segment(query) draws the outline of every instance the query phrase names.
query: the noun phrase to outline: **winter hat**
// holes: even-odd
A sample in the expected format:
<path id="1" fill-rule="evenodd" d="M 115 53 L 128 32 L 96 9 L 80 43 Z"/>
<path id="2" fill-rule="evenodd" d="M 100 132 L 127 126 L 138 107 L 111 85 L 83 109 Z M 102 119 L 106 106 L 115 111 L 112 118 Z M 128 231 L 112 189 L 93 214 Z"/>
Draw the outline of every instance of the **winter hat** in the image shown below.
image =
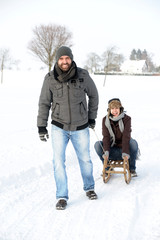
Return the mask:
<path id="1" fill-rule="evenodd" d="M 124 109 L 119 98 L 114 98 L 108 101 L 108 107 L 107 112 L 108 110 L 108 116 L 110 116 L 111 112 L 111 108 L 115 108 L 113 107 L 118 108 L 120 108 L 120 112 L 121 114 L 124 110 Z"/>
<path id="2" fill-rule="evenodd" d="M 73 61 L 73 56 L 72 52 L 70 48 L 65 46 L 62 46 L 57 50 L 56 55 L 56 62 L 58 62 L 59 58 L 62 56 L 69 56 L 72 61 Z"/>

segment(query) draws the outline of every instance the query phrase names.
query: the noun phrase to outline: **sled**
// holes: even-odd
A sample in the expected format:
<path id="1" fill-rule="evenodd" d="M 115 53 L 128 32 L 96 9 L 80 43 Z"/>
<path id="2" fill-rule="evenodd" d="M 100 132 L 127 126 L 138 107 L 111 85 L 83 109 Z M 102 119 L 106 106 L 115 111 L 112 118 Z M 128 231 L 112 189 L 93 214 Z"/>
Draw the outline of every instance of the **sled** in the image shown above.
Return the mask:
<path id="1" fill-rule="evenodd" d="M 108 162 L 105 158 L 104 162 L 103 167 L 103 182 L 106 183 L 108 182 L 112 174 L 124 174 L 124 178 L 126 183 L 129 184 L 131 180 L 131 174 L 129 168 L 129 162 L 127 158 L 124 158 L 124 160 L 110 160 L 109 158 Z M 120 170 L 115 170 L 117 169 L 122 169 Z M 107 167 L 107 171 L 106 169 Z"/>

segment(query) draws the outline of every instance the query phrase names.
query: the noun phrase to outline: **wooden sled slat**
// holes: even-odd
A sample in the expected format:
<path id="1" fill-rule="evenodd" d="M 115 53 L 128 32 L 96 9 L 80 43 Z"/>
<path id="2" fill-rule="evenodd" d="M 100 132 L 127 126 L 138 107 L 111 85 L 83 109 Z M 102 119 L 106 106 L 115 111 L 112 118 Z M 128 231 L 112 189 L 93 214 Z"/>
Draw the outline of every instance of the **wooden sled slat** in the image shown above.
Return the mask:
<path id="1" fill-rule="evenodd" d="M 103 182 L 106 183 L 108 182 L 112 174 L 124 174 L 124 178 L 126 183 L 129 184 L 131 180 L 131 174 L 129 168 L 129 162 L 127 158 L 123 159 L 125 160 L 111 160 L 107 161 L 106 159 L 104 160 L 103 169 Z M 115 170 L 115 168 L 121 168 L 121 172 L 120 170 Z"/>

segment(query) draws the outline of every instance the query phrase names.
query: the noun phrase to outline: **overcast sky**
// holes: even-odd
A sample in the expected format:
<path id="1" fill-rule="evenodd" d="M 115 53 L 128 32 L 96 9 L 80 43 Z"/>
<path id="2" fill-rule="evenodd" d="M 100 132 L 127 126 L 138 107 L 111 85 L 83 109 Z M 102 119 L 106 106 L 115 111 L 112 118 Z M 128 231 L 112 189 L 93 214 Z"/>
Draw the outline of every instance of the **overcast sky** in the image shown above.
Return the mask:
<path id="1" fill-rule="evenodd" d="M 94 52 L 100 55 L 106 50 L 108 46 L 114 45 L 119 48 L 119 52 L 125 55 L 126 59 L 128 58 L 133 48 L 142 50 L 146 49 L 149 53 L 153 53 L 155 62 L 160 65 L 160 33 L 159 29 L 160 17 L 160 0 L 81 0 L 79 1 L 73 0 L 0 0 L 0 48 L 9 48 L 13 57 L 20 60 L 27 68 L 31 67 L 33 63 L 42 65 L 39 61 L 39 63 L 28 53 L 27 46 L 32 37 L 32 30 L 36 25 L 43 24 L 56 24 L 65 26 L 73 35 L 73 49 L 74 59 L 79 66 L 83 68 L 88 53 Z"/>

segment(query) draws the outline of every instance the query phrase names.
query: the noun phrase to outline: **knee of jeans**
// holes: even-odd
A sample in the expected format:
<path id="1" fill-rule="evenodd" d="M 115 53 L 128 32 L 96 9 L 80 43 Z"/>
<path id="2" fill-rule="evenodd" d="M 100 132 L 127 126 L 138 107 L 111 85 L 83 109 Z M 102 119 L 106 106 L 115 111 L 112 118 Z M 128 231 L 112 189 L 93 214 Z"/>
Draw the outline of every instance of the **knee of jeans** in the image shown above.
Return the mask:
<path id="1" fill-rule="evenodd" d="M 99 141 L 97 142 L 95 142 L 94 147 L 97 153 L 98 151 L 99 153 L 100 148 L 100 144 Z"/>
<path id="2" fill-rule="evenodd" d="M 132 139 L 130 141 L 130 147 L 131 151 L 138 151 L 138 144 L 136 140 Z"/>
<path id="3" fill-rule="evenodd" d="M 98 142 L 95 142 L 94 147 L 96 151 L 97 147 L 98 143 L 97 145 Z"/>

